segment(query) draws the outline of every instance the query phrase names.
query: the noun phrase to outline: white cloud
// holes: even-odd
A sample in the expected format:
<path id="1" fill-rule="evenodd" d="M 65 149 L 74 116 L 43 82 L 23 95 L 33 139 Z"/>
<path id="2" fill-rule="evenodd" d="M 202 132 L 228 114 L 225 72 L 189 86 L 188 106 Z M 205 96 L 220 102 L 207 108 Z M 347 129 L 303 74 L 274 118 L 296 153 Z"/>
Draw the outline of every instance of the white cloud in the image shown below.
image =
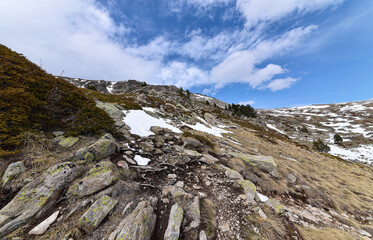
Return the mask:
<path id="1" fill-rule="evenodd" d="M 290 88 L 292 84 L 294 84 L 298 79 L 293 78 L 289 77 L 288 78 L 282 79 L 278 79 L 274 80 L 271 82 L 266 86 L 263 88 L 267 88 L 274 92 L 277 91 L 287 88 Z"/>
<path id="2" fill-rule="evenodd" d="M 271 22 L 282 18 L 294 12 L 302 14 L 302 13 L 314 11 L 319 10 L 342 3 L 345 0 L 237 0 L 236 4 L 236 8 L 242 13 L 246 20 L 246 26 L 249 28 L 261 22 Z"/>
<path id="3" fill-rule="evenodd" d="M 287 71 L 280 66 L 275 64 L 269 64 L 265 67 L 259 68 L 256 66 L 272 57 L 283 54 L 298 46 L 304 38 L 314 30 L 317 26 L 310 26 L 305 28 L 296 28 L 278 38 L 279 39 L 261 41 L 251 48 L 247 50 L 237 51 L 228 56 L 223 62 L 213 68 L 211 72 L 211 82 L 215 84 L 215 88 L 221 88 L 232 82 L 243 83 L 247 83 L 254 88 L 260 87 L 264 83 L 271 80 L 276 75 L 281 74 Z"/>
<path id="4" fill-rule="evenodd" d="M 24 1 L 20 0 L 0 1 L 0 30 L 1 42 L 14 50 L 21 52 L 33 61 L 38 63 L 41 58 L 44 66 L 50 73 L 60 74 L 63 69 L 65 75 L 96 79 L 121 80 L 130 78 L 142 80 L 148 80 L 158 72 L 161 65 L 160 59 L 147 60 L 139 54 L 134 54 L 126 49 L 115 40 L 116 35 L 124 35 L 127 29 L 122 25 L 116 24 L 106 9 L 91 0 L 57 0 L 53 1 L 43 0 Z"/>
<path id="5" fill-rule="evenodd" d="M 253 100 L 249 100 L 247 101 L 243 101 L 238 103 L 238 104 L 243 105 L 251 105 L 255 104 L 255 101 Z"/>

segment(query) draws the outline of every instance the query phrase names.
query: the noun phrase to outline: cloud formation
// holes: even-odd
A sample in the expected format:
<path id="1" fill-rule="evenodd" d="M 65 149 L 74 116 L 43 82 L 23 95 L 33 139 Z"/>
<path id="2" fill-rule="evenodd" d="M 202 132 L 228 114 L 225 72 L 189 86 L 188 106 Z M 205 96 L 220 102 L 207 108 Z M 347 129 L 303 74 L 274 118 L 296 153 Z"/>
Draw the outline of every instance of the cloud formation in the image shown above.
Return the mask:
<path id="1" fill-rule="evenodd" d="M 275 78 L 281 74 L 289 74 L 289 70 L 270 60 L 274 57 L 284 55 L 301 46 L 303 41 L 318 27 L 312 25 L 290 29 L 280 34 L 268 35 L 263 33 L 266 28 L 263 24 L 283 18 L 292 13 L 303 13 L 318 10 L 341 3 L 344 0 L 282 0 L 180 0 L 173 2 L 173 10 L 190 6 L 201 8 L 223 7 L 234 3 L 236 8 L 245 20 L 245 26 L 233 29 L 228 28 L 216 29 L 215 34 L 207 34 L 199 28 L 186 28 L 185 39 L 174 38 L 170 33 L 160 32 L 144 43 L 126 41 L 134 31 L 127 23 L 114 20 L 109 9 L 94 0 L 35 0 L 31 1 L 13 0 L 0 1 L 0 42 L 22 53 L 36 63 L 41 59 L 46 70 L 58 76 L 63 70 L 65 75 L 90 79 L 122 80 L 135 79 L 155 84 L 172 84 L 185 87 L 206 86 L 212 93 L 232 83 L 246 83 L 254 89 L 268 89 L 275 91 L 290 87 L 299 78 L 287 77 Z M 232 9 L 227 9 L 232 13 Z"/>

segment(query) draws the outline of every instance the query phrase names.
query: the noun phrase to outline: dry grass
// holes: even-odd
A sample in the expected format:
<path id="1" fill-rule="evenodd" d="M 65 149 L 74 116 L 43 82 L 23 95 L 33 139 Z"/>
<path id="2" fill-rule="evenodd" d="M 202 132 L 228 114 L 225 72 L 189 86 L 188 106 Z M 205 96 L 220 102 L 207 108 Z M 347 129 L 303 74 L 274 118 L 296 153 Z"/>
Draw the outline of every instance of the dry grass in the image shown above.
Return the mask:
<path id="1" fill-rule="evenodd" d="M 354 238 L 349 234 L 345 232 L 336 229 L 328 228 L 320 229 L 306 228 L 302 228 L 300 227 L 298 228 L 304 240 L 350 240 L 354 240 Z"/>
<path id="2" fill-rule="evenodd" d="M 21 134 L 22 142 L 22 148 L 26 151 L 33 152 L 37 152 L 44 153 L 50 151 L 55 145 L 52 140 L 47 137 L 46 135 L 41 132 L 35 133 L 37 132 L 35 132 L 28 131 Z"/>
<path id="3" fill-rule="evenodd" d="M 331 156 L 313 152 L 297 146 L 290 142 L 277 140 L 278 144 L 275 145 L 261 138 L 250 132 L 239 130 L 233 130 L 234 136 L 243 146 L 233 146 L 239 151 L 246 152 L 252 154 L 252 151 L 246 149 L 257 149 L 257 154 L 264 155 L 273 156 L 278 166 L 278 170 L 283 177 L 290 173 L 297 177 L 296 185 L 305 185 L 309 186 L 311 190 L 307 192 L 308 197 L 312 197 L 323 203 L 326 208 L 335 208 L 339 213 L 346 212 L 353 214 L 360 214 L 364 216 L 368 210 L 373 209 L 373 172 L 371 167 L 364 166 L 339 159 Z M 277 188 L 280 194 L 283 190 L 284 186 L 282 180 L 278 180 L 268 177 L 259 176 L 264 184 L 259 184 L 262 189 L 266 192 L 272 192 Z M 291 190 L 293 186 L 288 185 L 287 189 Z M 291 158 L 297 161 L 290 160 Z"/>

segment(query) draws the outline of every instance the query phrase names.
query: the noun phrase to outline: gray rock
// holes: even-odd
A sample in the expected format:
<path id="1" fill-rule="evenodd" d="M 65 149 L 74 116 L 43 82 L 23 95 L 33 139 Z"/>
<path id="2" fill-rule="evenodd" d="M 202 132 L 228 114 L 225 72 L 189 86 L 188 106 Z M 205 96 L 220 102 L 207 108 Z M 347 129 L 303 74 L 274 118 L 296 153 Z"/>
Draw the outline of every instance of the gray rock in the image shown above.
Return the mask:
<path id="1" fill-rule="evenodd" d="M 107 112 L 110 117 L 114 120 L 116 126 L 120 128 L 125 126 L 125 124 L 123 121 L 123 120 L 125 116 L 124 111 L 123 113 L 124 108 L 117 104 L 104 102 L 96 101 L 96 106 L 102 109 L 106 112 Z"/>
<path id="2" fill-rule="evenodd" d="M 288 174 L 287 176 L 286 174 L 286 178 L 290 184 L 291 182 L 292 184 L 296 182 L 297 178 L 292 174 Z"/>
<path id="3" fill-rule="evenodd" d="M 24 165 L 21 161 L 17 161 L 19 162 L 12 163 L 9 165 L 4 174 L 2 178 L 3 186 L 4 188 L 11 183 L 12 180 L 21 174 L 26 171 L 26 169 Z"/>
<path id="4" fill-rule="evenodd" d="M 0 237 L 3 237 L 28 222 L 31 218 L 39 216 L 48 210 L 58 199 L 60 193 L 68 183 L 75 179 L 81 172 L 79 167 L 73 163 L 69 162 L 65 162 L 56 165 L 50 168 L 37 178 L 22 188 L 21 190 L 4 208 L 0 210 Z"/>
<path id="5" fill-rule="evenodd" d="M 59 145 L 65 148 L 67 148 L 71 147 L 80 140 L 79 139 L 78 137 L 68 137 L 66 138 L 60 139 L 62 140 L 58 142 Z"/>
<path id="6" fill-rule="evenodd" d="M 216 120 L 215 116 L 210 113 L 206 112 L 204 115 L 204 120 L 205 118 L 206 122 L 212 125 L 217 125 L 220 123 Z"/>
<path id="7" fill-rule="evenodd" d="M 59 211 L 56 211 L 56 212 L 42 222 L 31 230 L 30 230 L 28 234 L 33 235 L 41 235 L 45 233 L 51 224 L 53 224 L 57 218 L 59 214 Z"/>
<path id="8" fill-rule="evenodd" d="M 183 219 L 183 210 L 177 203 L 172 206 L 169 217 L 168 226 L 165 233 L 164 238 L 166 240 L 175 240 L 179 239 L 180 231 L 181 224 Z"/>
<path id="9" fill-rule="evenodd" d="M 196 139 L 191 137 L 186 137 L 184 140 L 185 146 L 193 148 L 198 148 L 202 146 L 202 143 Z"/>
<path id="10" fill-rule="evenodd" d="M 77 161 L 78 160 L 83 160 L 88 162 L 93 161 L 98 161 L 109 156 L 118 151 L 119 151 L 119 147 L 115 141 L 114 142 L 115 139 L 110 135 L 112 134 L 106 134 L 96 142 L 88 147 L 85 147 L 80 149 L 74 154 L 73 159 L 73 160 Z"/>
<path id="11" fill-rule="evenodd" d="M 213 164 L 219 161 L 220 160 L 208 154 L 203 154 L 203 155 L 200 159 L 200 161 L 208 164 Z"/>
<path id="12" fill-rule="evenodd" d="M 142 201 L 137 205 L 136 209 L 123 220 L 123 224 L 118 234 L 116 240 L 150 240 L 151 237 L 154 230 L 156 220 L 156 216 L 154 212 L 154 208 L 152 207 L 150 202 L 146 201 Z"/>
<path id="13" fill-rule="evenodd" d="M 68 189 L 67 193 L 68 197 L 75 197 L 73 196 L 82 197 L 87 196 L 97 192 L 105 188 L 110 186 L 116 182 L 118 178 L 116 174 L 117 167 L 112 163 L 108 161 L 102 161 L 104 162 L 97 163 L 87 174 L 82 180 L 74 184 Z"/>
<path id="14" fill-rule="evenodd" d="M 118 201 L 113 199 L 106 195 L 105 195 L 100 198 L 101 199 L 96 200 L 83 216 L 79 219 L 78 226 L 86 232 L 89 233 L 96 229 L 102 221 L 114 208 L 118 202 Z"/>
<path id="15" fill-rule="evenodd" d="M 275 213 L 280 214 L 284 213 L 285 211 L 285 207 L 278 201 L 274 199 L 269 199 L 265 204 L 274 210 Z"/>
<path id="16" fill-rule="evenodd" d="M 242 175 L 236 171 L 225 166 L 221 164 L 219 165 L 226 171 L 224 172 L 226 176 L 227 177 L 231 179 L 243 179 Z"/>
<path id="17" fill-rule="evenodd" d="M 192 203 L 187 206 L 183 206 L 184 210 L 185 208 L 185 213 L 187 221 L 190 222 L 188 226 L 186 227 L 186 231 L 190 231 L 188 230 L 198 228 L 201 222 L 200 207 L 200 201 L 198 196 L 195 196 Z"/>
<path id="18" fill-rule="evenodd" d="M 252 201 L 255 199 L 256 195 L 256 186 L 250 181 L 249 180 L 245 180 L 241 179 L 242 180 L 237 180 L 236 182 L 244 191 L 247 200 Z"/>
<path id="19" fill-rule="evenodd" d="M 279 174 L 277 169 L 277 165 L 274 160 L 272 156 L 266 156 L 252 155 L 241 153 L 233 152 L 229 152 L 230 155 L 234 157 L 239 158 L 243 160 L 250 165 L 259 169 L 267 172 L 273 176 L 275 177 L 279 177 Z"/>

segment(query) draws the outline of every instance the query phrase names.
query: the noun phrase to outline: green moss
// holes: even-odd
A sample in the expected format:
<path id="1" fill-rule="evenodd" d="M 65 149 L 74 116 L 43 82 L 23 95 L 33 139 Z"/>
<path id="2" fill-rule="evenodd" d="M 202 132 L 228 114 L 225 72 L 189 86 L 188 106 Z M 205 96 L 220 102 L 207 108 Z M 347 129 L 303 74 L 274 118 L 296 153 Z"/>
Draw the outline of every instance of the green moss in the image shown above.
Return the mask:
<path id="1" fill-rule="evenodd" d="M 55 77 L 47 73 L 38 66 L 34 64 L 21 55 L 0 44 L 0 151 L 0 157 L 13 154 L 19 150 L 23 139 L 21 135 L 23 132 L 33 130 L 41 130 L 49 132 L 54 131 L 58 129 L 66 132 L 70 135 L 89 134 L 95 134 L 103 130 L 107 132 L 115 132 L 114 122 L 104 110 L 97 108 L 93 98 L 87 96 L 82 89 L 76 87 L 64 80 Z"/>

